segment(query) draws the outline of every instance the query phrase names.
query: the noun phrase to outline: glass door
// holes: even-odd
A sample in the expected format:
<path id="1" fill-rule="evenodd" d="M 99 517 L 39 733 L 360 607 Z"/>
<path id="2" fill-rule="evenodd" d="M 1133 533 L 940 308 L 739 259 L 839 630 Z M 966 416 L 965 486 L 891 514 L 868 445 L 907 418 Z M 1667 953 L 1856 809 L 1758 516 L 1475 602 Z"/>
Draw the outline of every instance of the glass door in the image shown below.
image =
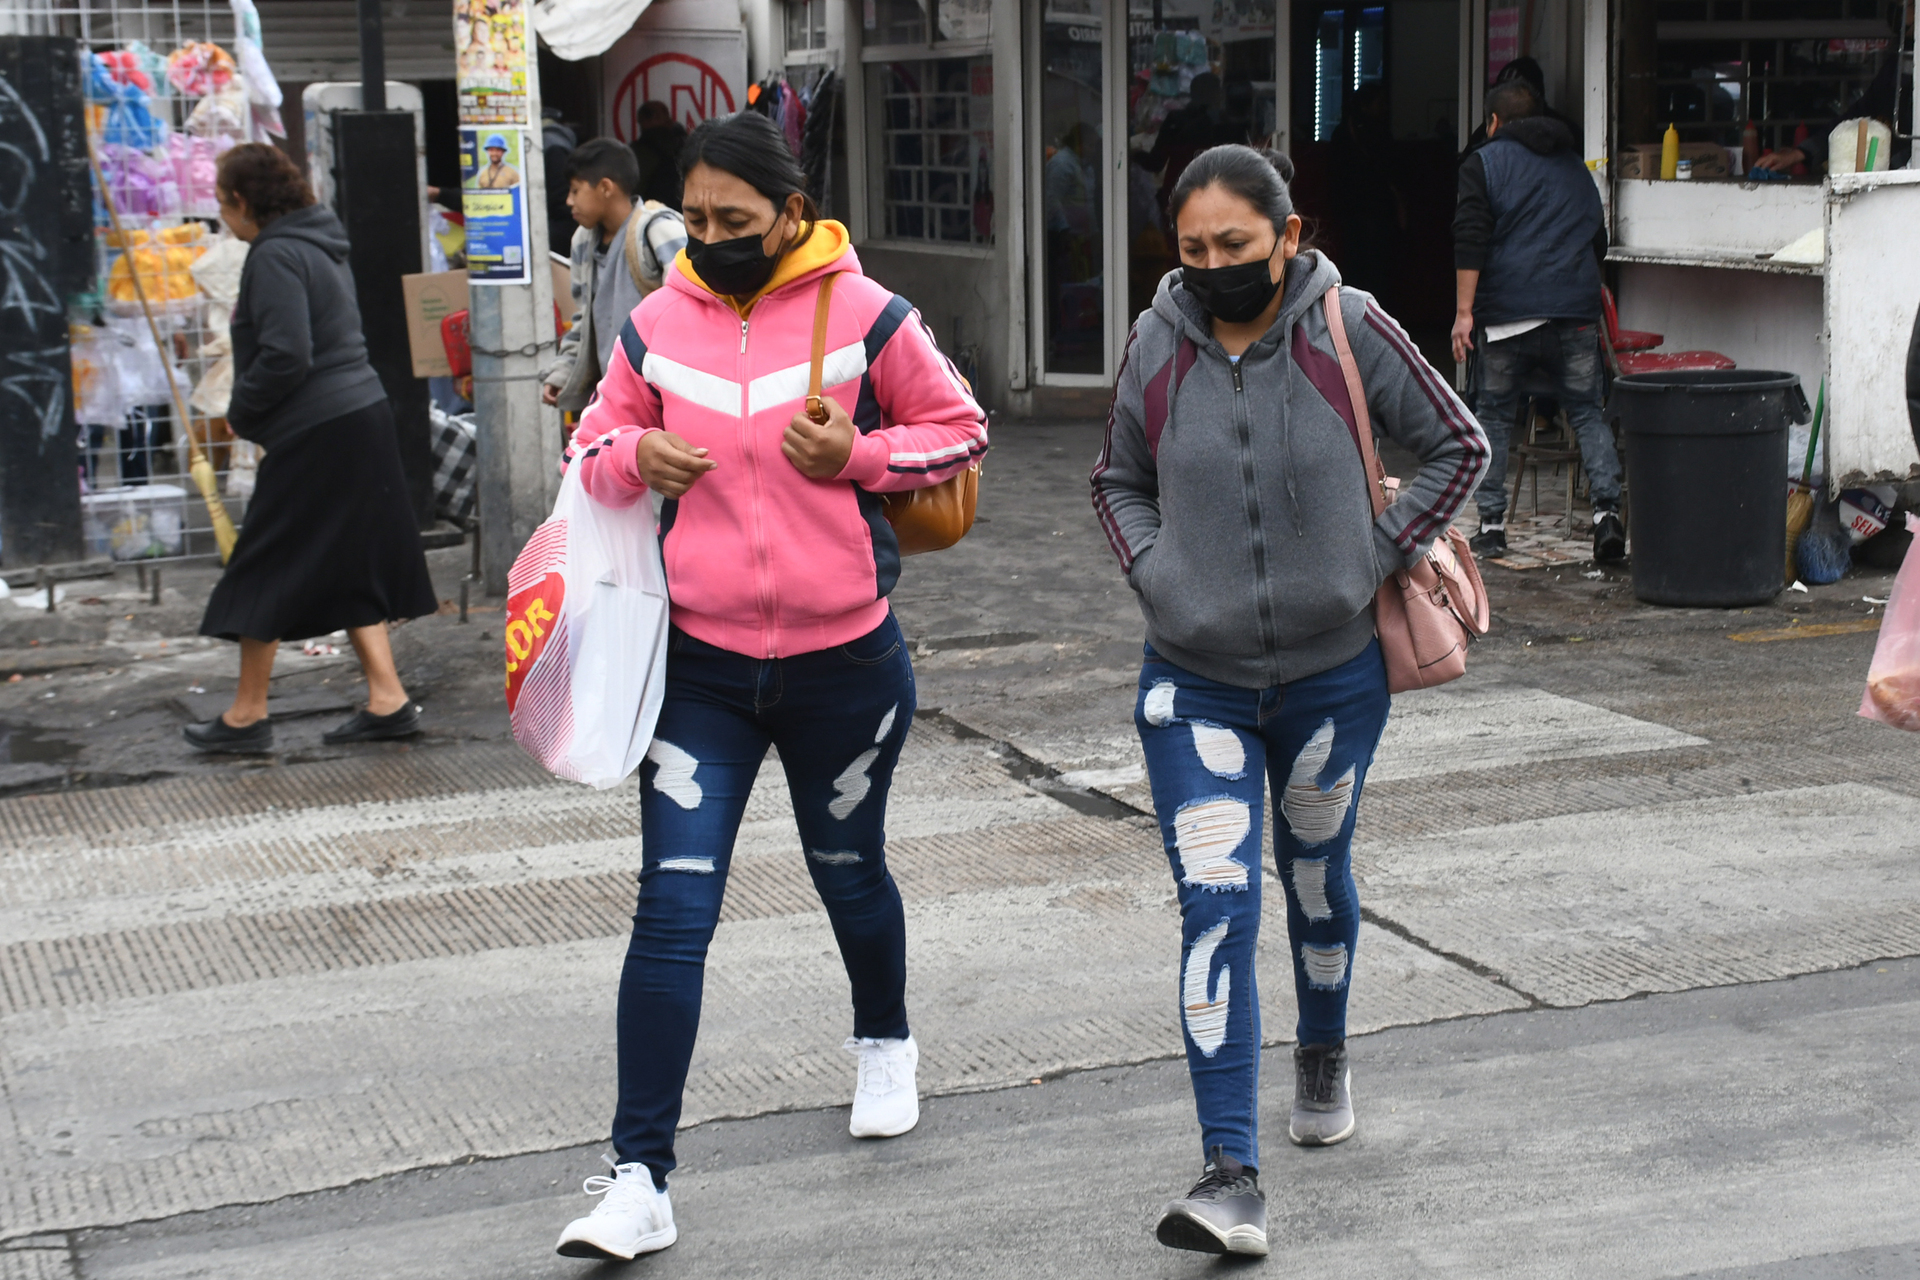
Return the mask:
<path id="1" fill-rule="evenodd" d="M 1225 142 L 1267 146 L 1278 128 L 1276 0 L 1128 0 L 1125 230 L 1127 249 L 1127 322 L 1149 307 L 1163 275 L 1179 265 L 1168 201 L 1180 176 L 1198 153 Z"/>
<path id="2" fill-rule="evenodd" d="M 1042 268 L 1035 314 L 1040 372 L 1044 381 L 1067 382 L 1101 378 L 1107 374 L 1107 244 L 1104 207 L 1107 0 L 1042 0 L 1037 37 L 1038 83 L 1032 87 L 1036 130 L 1038 255 Z"/>

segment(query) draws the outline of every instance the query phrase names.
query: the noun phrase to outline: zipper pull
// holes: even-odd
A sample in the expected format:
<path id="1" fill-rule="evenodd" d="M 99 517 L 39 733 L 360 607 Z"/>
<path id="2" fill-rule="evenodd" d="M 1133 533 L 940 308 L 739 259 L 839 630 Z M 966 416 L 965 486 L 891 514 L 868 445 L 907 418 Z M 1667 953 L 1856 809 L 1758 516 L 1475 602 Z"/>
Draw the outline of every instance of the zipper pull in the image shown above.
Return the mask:
<path id="1" fill-rule="evenodd" d="M 746 351 L 749 322 L 744 318 L 741 322 L 741 335 L 739 352 L 743 355 Z"/>
<path id="2" fill-rule="evenodd" d="M 1230 365 L 1232 380 L 1236 394 L 1244 393 L 1241 365 L 1239 361 L 1232 361 Z"/>

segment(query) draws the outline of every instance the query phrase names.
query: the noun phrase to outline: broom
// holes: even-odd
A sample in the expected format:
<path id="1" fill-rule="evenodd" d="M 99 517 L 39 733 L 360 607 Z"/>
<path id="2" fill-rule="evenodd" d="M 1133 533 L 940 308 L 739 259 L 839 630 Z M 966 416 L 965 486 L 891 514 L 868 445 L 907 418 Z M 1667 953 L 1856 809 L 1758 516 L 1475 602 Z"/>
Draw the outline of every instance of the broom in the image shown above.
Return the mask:
<path id="1" fill-rule="evenodd" d="M 1824 407 L 1824 376 L 1818 393 L 1802 477 L 1792 486 L 1788 497 L 1785 536 L 1785 581 L 1789 586 L 1796 578 L 1795 552 L 1797 543 L 1811 522 L 1814 500 L 1810 482 L 1811 470 L 1817 447 Z"/>
<path id="2" fill-rule="evenodd" d="M 216 472 L 192 433 L 190 417 L 175 374 L 168 344 L 164 342 L 145 291 L 132 246 L 125 235 L 110 189 L 105 182 L 90 130 L 87 139 L 90 166 L 116 238 L 129 256 L 129 275 L 154 342 L 157 354 L 164 366 L 178 420 L 186 436 L 190 455 L 189 471 L 194 484 L 205 501 L 222 564 L 228 561 L 238 537 L 229 513 L 218 495 Z"/>
<path id="3" fill-rule="evenodd" d="M 1837 581 L 1845 574 L 1850 563 L 1851 538 L 1839 520 L 1835 501 L 1822 500 L 1816 503 L 1810 526 L 1796 544 L 1796 557 L 1801 579 L 1809 585 L 1821 585 Z M 1824 485 L 1821 497 L 1827 497 Z"/>

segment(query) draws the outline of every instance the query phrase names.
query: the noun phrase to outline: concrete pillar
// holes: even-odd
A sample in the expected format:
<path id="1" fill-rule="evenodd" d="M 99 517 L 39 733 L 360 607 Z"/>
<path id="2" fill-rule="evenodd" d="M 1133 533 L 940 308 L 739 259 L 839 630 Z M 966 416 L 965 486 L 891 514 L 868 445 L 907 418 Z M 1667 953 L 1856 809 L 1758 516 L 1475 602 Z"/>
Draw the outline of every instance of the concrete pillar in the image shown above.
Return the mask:
<path id="1" fill-rule="evenodd" d="M 564 441 L 557 411 L 540 403 L 537 368 L 550 358 L 554 329 L 550 275 L 546 267 L 546 234 L 543 216 L 531 220 L 539 228 L 529 238 L 539 248 L 532 285 L 472 288 L 470 310 L 478 455 L 478 507 L 482 526 L 481 555 L 482 574 L 488 595 L 504 595 L 511 561 L 551 510 L 559 488 L 558 460 Z M 539 170 L 537 161 L 527 166 L 529 180 Z M 482 350 L 511 351 L 510 355 L 482 355 Z"/>
<path id="2" fill-rule="evenodd" d="M 531 283 L 524 285 L 492 286 L 475 283 L 470 292 L 470 339 L 472 344 L 478 463 L 478 511 L 481 524 L 481 569 L 488 595 L 505 595 L 511 561 L 551 510 L 559 488 L 558 462 L 565 441 L 558 411 L 541 403 L 538 370 L 554 356 L 555 324 L 547 224 L 544 165 L 539 147 L 540 101 L 536 60 L 528 57 L 529 117 L 533 124 L 521 166 Z"/>

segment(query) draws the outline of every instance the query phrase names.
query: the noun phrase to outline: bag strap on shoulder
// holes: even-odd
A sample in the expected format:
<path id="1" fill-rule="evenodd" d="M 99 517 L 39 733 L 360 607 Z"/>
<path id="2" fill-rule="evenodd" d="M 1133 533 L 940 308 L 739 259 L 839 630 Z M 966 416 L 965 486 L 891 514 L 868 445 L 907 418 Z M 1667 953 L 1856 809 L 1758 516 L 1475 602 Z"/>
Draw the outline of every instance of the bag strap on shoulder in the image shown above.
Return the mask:
<path id="1" fill-rule="evenodd" d="M 1356 436 L 1368 482 L 1367 486 L 1375 518 L 1387 508 L 1384 471 L 1376 452 L 1364 387 L 1347 336 L 1340 304 L 1340 288 L 1336 285 L 1329 288 L 1323 299 L 1326 322 L 1339 359 L 1355 420 Z"/>
<path id="2" fill-rule="evenodd" d="M 661 216 L 679 217 L 670 208 L 653 201 L 636 204 L 626 226 L 624 252 L 630 277 L 635 287 L 644 296 L 660 286 L 671 263 L 660 262 L 648 237 L 652 223 Z"/>
<path id="3" fill-rule="evenodd" d="M 823 373 L 832 291 L 838 272 L 830 272 L 820 280 L 813 329 L 808 393 L 805 404 L 807 415 L 816 423 L 825 423 L 830 418 L 823 397 Z"/>

